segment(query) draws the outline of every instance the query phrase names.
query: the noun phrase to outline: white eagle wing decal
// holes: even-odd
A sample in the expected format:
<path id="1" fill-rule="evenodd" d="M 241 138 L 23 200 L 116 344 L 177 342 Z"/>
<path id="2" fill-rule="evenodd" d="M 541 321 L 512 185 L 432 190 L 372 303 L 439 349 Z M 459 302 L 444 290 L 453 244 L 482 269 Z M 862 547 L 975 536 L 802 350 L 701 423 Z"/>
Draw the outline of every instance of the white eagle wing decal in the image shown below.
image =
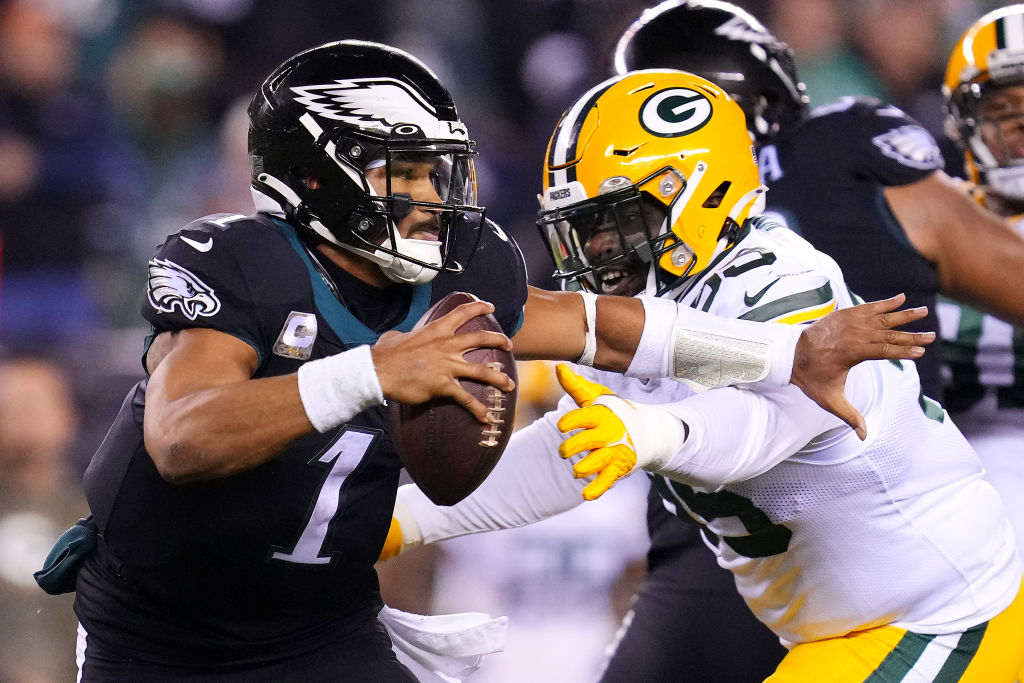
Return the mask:
<path id="1" fill-rule="evenodd" d="M 875 136 L 872 140 L 873 144 L 885 155 L 897 161 L 906 166 L 927 170 L 941 169 L 944 162 L 940 151 L 933 137 L 922 127 L 915 125 L 904 125 Z"/>
<path id="2" fill-rule="evenodd" d="M 191 321 L 200 316 L 209 317 L 214 315 L 220 310 L 221 305 L 212 288 L 207 285 L 197 276 L 188 270 L 169 260 L 156 258 L 149 262 L 148 299 L 153 308 L 161 312 L 172 313 L 176 308 Z"/>
<path id="3" fill-rule="evenodd" d="M 329 119 L 341 121 L 363 128 L 376 128 L 388 133 L 397 124 L 414 124 L 428 135 L 434 135 L 440 127 L 436 112 L 425 100 L 398 80 L 386 78 L 369 78 L 365 79 L 340 79 L 329 84 L 293 87 L 292 91 L 297 95 L 296 100 L 312 113 Z"/>

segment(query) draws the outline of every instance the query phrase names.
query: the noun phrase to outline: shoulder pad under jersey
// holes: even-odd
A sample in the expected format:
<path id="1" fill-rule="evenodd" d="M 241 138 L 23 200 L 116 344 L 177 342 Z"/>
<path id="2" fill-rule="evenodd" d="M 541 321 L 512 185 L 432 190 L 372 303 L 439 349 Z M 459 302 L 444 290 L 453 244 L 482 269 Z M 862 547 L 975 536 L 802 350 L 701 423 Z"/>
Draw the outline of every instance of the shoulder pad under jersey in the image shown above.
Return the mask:
<path id="1" fill-rule="evenodd" d="M 512 337 L 522 324 L 523 309 L 527 295 L 527 275 L 524 260 L 516 241 L 496 223 L 487 219 L 482 227 L 480 244 L 462 274 L 440 273 L 434 281 L 432 299 L 438 300 L 451 291 L 468 291 L 483 300 L 491 302 L 495 307 L 494 315 L 507 335 Z"/>
<path id="2" fill-rule="evenodd" d="M 860 97 L 845 97 L 815 109 L 805 125 L 807 132 L 802 133 L 813 137 L 815 146 L 828 152 L 835 163 L 849 163 L 858 174 L 873 178 L 885 186 L 909 184 L 945 167 L 945 163 L 939 147 L 931 133 L 899 108 L 872 98 Z"/>

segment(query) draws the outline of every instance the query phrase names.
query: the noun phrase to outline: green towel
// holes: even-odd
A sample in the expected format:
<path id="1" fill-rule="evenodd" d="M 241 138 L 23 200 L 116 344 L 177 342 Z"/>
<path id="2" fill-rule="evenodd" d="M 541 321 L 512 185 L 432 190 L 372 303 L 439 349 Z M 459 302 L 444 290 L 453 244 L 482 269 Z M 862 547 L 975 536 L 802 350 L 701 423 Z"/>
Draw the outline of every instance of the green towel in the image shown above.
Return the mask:
<path id="1" fill-rule="evenodd" d="M 91 516 L 80 520 L 60 536 L 46 558 L 43 567 L 33 575 L 37 584 L 47 593 L 57 595 L 75 591 L 79 566 L 86 556 L 96 548 L 99 535 L 98 527 Z"/>

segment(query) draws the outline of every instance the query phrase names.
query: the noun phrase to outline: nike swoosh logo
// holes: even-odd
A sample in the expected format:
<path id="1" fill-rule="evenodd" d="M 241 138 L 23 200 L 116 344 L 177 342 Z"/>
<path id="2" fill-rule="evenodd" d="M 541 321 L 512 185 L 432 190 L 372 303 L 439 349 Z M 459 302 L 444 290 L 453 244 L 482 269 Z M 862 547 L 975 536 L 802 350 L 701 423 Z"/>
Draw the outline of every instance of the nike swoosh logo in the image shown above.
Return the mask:
<path id="1" fill-rule="evenodd" d="M 778 282 L 782 278 L 780 277 L 771 282 L 758 292 L 752 296 L 748 294 L 744 293 L 744 304 L 749 307 L 753 306 L 761 300 L 766 293 L 768 289 Z"/>
<path id="2" fill-rule="evenodd" d="M 208 238 L 206 242 L 200 242 L 184 236 L 180 236 L 180 239 L 197 250 L 204 253 L 210 251 L 213 245 L 212 237 Z"/>

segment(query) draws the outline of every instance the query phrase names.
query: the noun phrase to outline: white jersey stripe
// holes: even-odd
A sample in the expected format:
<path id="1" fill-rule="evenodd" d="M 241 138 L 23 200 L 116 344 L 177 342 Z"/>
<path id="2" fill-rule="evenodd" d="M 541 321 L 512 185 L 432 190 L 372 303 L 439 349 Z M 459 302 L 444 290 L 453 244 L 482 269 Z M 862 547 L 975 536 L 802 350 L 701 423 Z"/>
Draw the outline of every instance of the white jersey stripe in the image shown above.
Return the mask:
<path id="1" fill-rule="evenodd" d="M 963 634 L 959 632 L 950 634 L 937 636 L 930 641 L 918 660 L 904 679 L 908 681 L 914 680 L 933 681 L 957 646 Z"/>
<path id="2" fill-rule="evenodd" d="M 610 87 L 611 83 L 603 83 L 592 88 L 575 102 L 570 109 L 564 116 L 552 144 L 549 166 L 553 167 L 561 165 L 571 161 L 568 157 L 568 150 L 575 145 L 578 129 L 599 93 Z"/>
<path id="3" fill-rule="evenodd" d="M 1013 13 L 1003 17 L 1005 43 L 1005 47 L 1012 50 L 1020 50 L 1024 49 L 1024 15 L 1017 13 Z"/>
<path id="4" fill-rule="evenodd" d="M 76 682 L 80 683 L 82 676 L 85 660 L 87 647 L 88 635 L 81 623 L 78 623 L 77 629 L 76 650 L 76 659 L 77 671 Z"/>

